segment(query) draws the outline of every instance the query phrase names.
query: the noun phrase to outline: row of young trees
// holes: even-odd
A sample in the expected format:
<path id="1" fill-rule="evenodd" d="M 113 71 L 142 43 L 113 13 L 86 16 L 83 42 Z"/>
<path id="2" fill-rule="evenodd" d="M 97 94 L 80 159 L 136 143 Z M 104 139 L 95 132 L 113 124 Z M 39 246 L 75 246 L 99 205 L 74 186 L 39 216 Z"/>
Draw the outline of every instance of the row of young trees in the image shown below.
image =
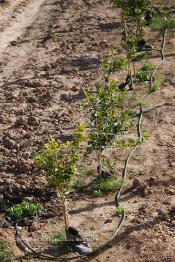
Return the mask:
<path id="1" fill-rule="evenodd" d="M 174 25 L 174 20 L 166 18 L 167 10 L 159 7 L 152 7 L 150 0 L 113 0 L 114 4 L 121 9 L 122 23 L 123 30 L 121 34 L 121 45 L 125 54 L 117 59 L 115 51 L 112 51 L 110 55 L 102 62 L 103 76 L 101 83 L 95 87 L 95 95 L 85 91 L 85 98 L 83 102 L 83 106 L 85 113 L 85 117 L 89 119 L 88 127 L 83 124 L 79 124 L 72 137 L 72 141 L 62 142 L 52 138 L 44 146 L 43 151 L 35 153 L 35 162 L 38 167 L 44 170 L 48 178 L 49 183 L 54 185 L 62 202 L 66 234 L 69 239 L 69 223 L 66 200 L 66 195 L 72 190 L 76 176 L 78 171 L 78 167 L 84 153 L 95 153 L 99 175 L 101 177 L 105 170 L 107 174 L 111 175 L 108 163 L 111 161 L 103 153 L 105 148 L 130 147 L 132 153 L 144 140 L 144 136 L 141 131 L 141 119 L 143 111 L 143 100 L 145 96 L 155 91 L 159 86 L 159 81 L 156 77 L 156 71 L 159 67 L 144 61 L 148 57 L 148 53 L 155 49 L 145 39 L 145 32 L 147 27 L 150 26 L 154 29 L 162 30 L 163 40 L 160 50 L 162 61 L 163 59 L 163 52 L 166 29 Z M 119 200 L 119 196 L 125 180 L 128 163 L 131 153 L 125 163 L 121 186 L 116 195 L 116 206 L 120 209 Z M 120 140 L 120 136 L 126 134 L 130 134 L 136 129 L 135 142 L 128 138 Z M 126 77 L 121 83 L 113 77 L 120 72 L 125 72 Z M 122 220 L 125 216 L 124 209 L 122 209 Z M 134 92 L 133 97 L 130 92 Z"/>

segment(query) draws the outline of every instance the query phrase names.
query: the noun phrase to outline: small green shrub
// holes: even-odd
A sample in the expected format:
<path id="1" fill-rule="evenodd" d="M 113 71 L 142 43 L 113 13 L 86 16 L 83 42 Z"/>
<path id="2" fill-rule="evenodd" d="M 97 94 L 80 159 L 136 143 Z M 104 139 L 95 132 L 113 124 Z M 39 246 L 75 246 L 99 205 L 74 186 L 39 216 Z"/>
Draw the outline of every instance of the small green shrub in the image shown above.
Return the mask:
<path id="1" fill-rule="evenodd" d="M 151 73 L 155 66 L 152 64 L 145 64 L 136 74 L 135 78 L 137 82 L 139 82 L 141 84 L 145 84 L 146 81 L 147 83 L 150 79 Z"/>
<path id="2" fill-rule="evenodd" d="M 105 178 L 107 179 L 102 178 L 102 179 L 94 181 L 94 182 L 91 186 L 90 191 L 91 189 L 92 194 L 99 197 L 99 196 L 103 196 L 103 194 L 114 191 L 120 187 L 121 183 L 121 182 L 114 178 Z"/>
<path id="3" fill-rule="evenodd" d="M 150 88 L 149 92 L 150 90 L 150 92 L 154 92 L 158 90 L 159 88 L 160 90 L 160 87 L 161 83 L 159 79 L 156 79 Z"/>
<path id="4" fill-rule="evenodd" d="M 100 190 L 94 190 L 92 193 L 93 196 L 96 197 L 103 197 L 104 195 L 102 191 Z"/>
<path id="5" fill-rule="evenodd" d="M 147 59 L 148 57 L 148 53 L 144 52 L 139 54 L 137 52 L 134 57 L 133 57 L 131 61 L 134 62 L 135 62 Z"/>
<path id="6" fill-rule="evenodd" d="M 25 218 L 28 217 L 34 217 L 41 216 L 44 212 L 44 208 L 42 204 L 40 203 L 29 203 L 25 201 L 24 201 L 21 203 L 11 207 L 7 210 L 7 214 L 12 220 L 16 221 L 20 221 Z"/>
<path id="7" fill-rule="evenodd" d="M 118 72 L 119 72 L 123 70 L 127 70 L 128 68 L 128 64 L 127 57 L 125 56 L 123 56 L 116 61 L 115 61 L 113 57 L 115 53 L 113 51 L 107 58 L 102 61 L 102 67 L 104 74 L 104 78 L 107 83 L 109 81 L 109 77 L 111 73 Z"/>
<path id="8" fill-rule="evenodd" d="M 80 176 L 83 177 L 88 177 L 93 175 L 93 169 L 91 168 L 85 168 L 80 171 Z"/>
<path id="9" fill-rule="evenodd" d="M 9 249 L 6 241 L 2 240 L 0 240 L 0 261 L 3 262 L 11 262 L 15 260 L 12 260 L 13 253 L 12 255 L 12 253 Z"/>
<path id="10" fill-rule="evenodd" d="M 43 150 L 35 154 L 35 163 L 40 169 L 44 170 L 47 177 L 49 183 L 56 188 L 58 194 L 61 200 L 62 204 L 63 213 L 66 233 L 68 232 L 68 223 L 69 225 L 68 218 L 69 220 L 66 201 L 66 196 L 72 189 L 74 185 L 76 177 L 77 169 L 78 164 L 81 158 L 82 152 L 82 144 L 86 136 L 86 132 L 84 124 L 80 123 L 76 129 L 74 133 L 71 141 L 67 141 L 63 143 L 54 138 L 51 138 L 48 143 L 45 144 Z"/>
<path id="11" fill-rule="evenodd" d="M 53 245 L 57 245 L 65 241 L 66 239 L 66 234 L 65 230 L 62 230 L 58 232 L 53 236 L 49 239 L 49 242 Z"/>
<path id="12" fill-rule="evenodd" d="M 89 177 L 93 175 L 93 169 L 91 168 L 85 168 L 81 170 L 80 171 L 76 176 L 76 178 L 74 182 L 74 186 L 72 186 L 76 189 L 79 189 L 86 185 L 87 179 Z"/>
<path id="13" fill-rule="evenodd" d="M 151 25 L 152 29 L 157 30 L 162 30 L 167 28 L 171 28 L 175 27 L 175 19 L 171 18 L 170 19 L 160 18 L 156 18 L 152 21 Z"/>
<path id="14" fill-rule="evenodd" d="M 122 207 L 118 207 L 117 209 L 116 207 L 116 213 L 117 217 L 119 217 L 123 216 L 124 213 L 127 214 L 127 210 L 126 209 Z"/>

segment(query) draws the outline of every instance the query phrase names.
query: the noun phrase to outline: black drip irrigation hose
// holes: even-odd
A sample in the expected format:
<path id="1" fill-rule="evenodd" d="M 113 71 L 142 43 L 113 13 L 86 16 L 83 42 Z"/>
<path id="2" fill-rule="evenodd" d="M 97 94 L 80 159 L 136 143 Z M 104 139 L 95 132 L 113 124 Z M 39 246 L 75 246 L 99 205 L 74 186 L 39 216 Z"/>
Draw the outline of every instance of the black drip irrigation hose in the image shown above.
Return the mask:
<path id="1" fill-rule="evenodd" d="M 14 226 L 16 233 L 16 242 L 19 244 L 23 244 L 25 248 L 26 248 L 32 252 L 33 253 L 28 253 L 28 255 L 32 255 L 32 254 L 41 259 L 45 259 L 55 261 L 63 261 L 75 260 L 73 259 L 92 257 L 96 255 L 102 251 L 102 249 L 106 247 L 113 241 L 120 229 L 125 219 L 126 215 L 125 210 L 123 210 L 122 214 L 117 227 L 114 232 L 110 239 L 89 254 L 85 255 L 80 255 L 69 257 L 59 257 L 46 255 L 36 251 L 29 246 L 22 238 L 18 228 L 18 224 L 16 222 Z M 117 208 L 121 207 L 120 202 L 120 195 L 123 188 L 124 184 L 127 174 L 128 167 L 130 159 L 138 147 L 141 145 L 142 141 L 142 135 L 141 126 L 142 122 L 143 110 L 142 104 L 141 103 L 139 107 L 138 120 L 137 127 L 138 137 L 139 141 L 138 142 L 132 150 L 125 161 L 124 167 L 122 173 L 122 183 L 115 196 L 115 204 L 116 208 Z M 163 32 L 163 36 L 160 53 L 161 55 L 161 59 L 160 63 L 156 66 L 151 75 L 150 80 L 150 90 L 142 96 L 142 100 L 144 99 L 143 98 L 151 93 L 151 89 L 153 85 L 154 80 L 154 76 L 157 71 L 164 61 L 165 57 L 164 52 L 167 29 L 166 28 Z"/>
<path id="2" fill-rule="evenodd" d="M 154 77 L 160 66 L 161 66 L 165 59 L 164 48 L 165 50 L 165 43 L 167 31 L 167 29 L 166 27 L 163 31 L 163 35 L 162 40 L 160 51 L 161 60 L 160 61 L 154 69 L 151 74 L 150 81 L 149 91 L 144 94 L 141 99 L 142 101 L 143 99 L 144 98 L 152 92 L 152 88 L 154 83 Z"/>

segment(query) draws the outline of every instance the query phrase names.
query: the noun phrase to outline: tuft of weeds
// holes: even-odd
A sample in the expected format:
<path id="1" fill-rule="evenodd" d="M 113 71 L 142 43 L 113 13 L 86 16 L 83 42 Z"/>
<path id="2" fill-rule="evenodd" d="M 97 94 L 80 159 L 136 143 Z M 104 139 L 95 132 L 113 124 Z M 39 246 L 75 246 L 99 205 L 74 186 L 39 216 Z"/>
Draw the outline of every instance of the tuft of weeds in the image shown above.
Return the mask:
<path id="1" fill-rule="evenodd" d="M 7 210 L 7 214 L 10 218 L 11 219 L 15 221 L 20 221 L 25 218 L 28 217 L 36 217 L 41 216 L 44 212 L 44 208 L 42 204 L 40 203 L 29 203 L 25 201 L 22 201 L 24 202 L 15 205 L 11 207 Z"/>
<path id="2" fill-rule="evenodd" d="M 79 189 L 85 186 L 86 186 L 86 184 L 88 177 L 92 176 L 94 171 L 93 170 L 92 168 L 87 168 L 89 167 L 82 169 L 76 177 L 76 179 L 74 183 L 74 187 L 75 189 Z"/>
<path id="3" fill-rule="evenodd" d="M 151 24 L 152 29 L 157 30 L 162 30 L 167 28 L 171 28 L 175 27 L 175 19 L 171 18 L 170 19 L 160 18 L 158 17 L 154 19 Z"/>
<path id="4" fill-rule="evenodd" d="M 50 243 L 53 245 L 57 245 L 62 243 L 62 242 L 66 241 L 66 234 L 65 230 L 61 230 L 57 232 L 54 236 L 50 237 L 49 242 Z"/>
<path id="5" fill-rule="evenodd" d="M 118 207 L 117 209 L 116 207 L 116 216 L 118 217 L 122 217 L 124 213 L 127 214 L 127 209 L 126 209 L 122 207 Z"/>
<path id="6" fill-rule="evenodd" d="M 158 90 L 159 88 L 160 90 L 161 83 L 159 79 L 156 79 L 151 87 L 149 91 L 152 92 L 154 92 Z"/>
<path id="7" fill-rule="evenodd" d="M 151 73 L 155 66 L 154 65 L 149 63 L 148 65 L 148 63 L 146 64 L 136 73 L 135 78 L 137 82 L 141 84 L 145 84 L 146 81 L 147 83 L 150 79 Z"/>
<path id="8" fill-rule="evenodd" d="M 119 181 L 115 178 L 104 178 L 106 179 L 102 179 L 94 181 L 92 185 L 91 186 L 90 190 L 93 196 L 98 197 L 100 197 L 109 192 L 115 191 L 116 190 L 120 187 L 121 183 L 120 181 Z"/>
<path id="9" fill-rule="evenodd" d="M 103 197 L 104 195 L 104 193 L 100 190 L 94 190 L 92 193 L 93 196 L 97 198 L 98 197 Z"/>
<path id="10" fill-rule="evenodd" d="M 13 254 L 12 253 L 9 249 L 6 241 L 2 240 L 0 240 L 0 261 L 3 262 L 10 262 L 14 261 L 12 258 Z"/>
<path id="11" fill-rule="evenodd" d="M 87 177 L 93 175 L 93 169 L 91 168 L 85 168 L 81 170 L 80 175 L 82 177 Z"/>
<path id="12" fill-rule="evenodd" d="M 9 207 L 9 205 L 5 200 L 1 200 L 0 203 L 0 213 L 2 213 L 6 211 Z"/>
<path id="13" fill-rule="evenodd" d="M 138 54 L 134 54 L 136 55 L 132 58 L 132 62 L 135 62 L 147 59 L 148 58 L 148 54 L 145 52 Z"/>
<path id="14" fill-rule="evenodd" d="M 127 62 L 127 57 L 125 56 L 123 56 L 116 61 L 113 58 L 115 54 L 115 53 L 114 49 L 109 55 L 107 58 L 102 61 L 102 67 L 104 74 L 104 80 L 108 82 L 109 80 L 109 76 L 110 74 L 115 72 L 119 72 L 123 70 L 127 70 L 128 63 Z"/>

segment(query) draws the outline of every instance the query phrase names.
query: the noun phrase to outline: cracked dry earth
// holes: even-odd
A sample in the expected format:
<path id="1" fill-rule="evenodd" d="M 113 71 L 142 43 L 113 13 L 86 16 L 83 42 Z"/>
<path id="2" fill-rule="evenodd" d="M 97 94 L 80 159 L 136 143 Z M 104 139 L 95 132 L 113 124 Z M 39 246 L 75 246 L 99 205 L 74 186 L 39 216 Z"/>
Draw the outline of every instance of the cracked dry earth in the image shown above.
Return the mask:
<path id="1" fill-rule="evenodd" d="M 121 22 L 119 10 L 112 6 L 111 1 L 105 0 L 9 0 L 7 5 L 3 5 L 0 9 L 0 197 L 16 203 L 22 199 L 43 201 L 50 215 L 34 222 L 22 230 L 23 237 L 30 246 L 37 250 L 42 250 L 46 253 L 57 255 L 57 248 L 53 249 L 48 244 L 48 238 L 64 226 L 59 202 L 55 196 L 55 192 L 48 187 L 45 177 L 36 170 L 32 160 L 32 154 L 36 146 L 45 142 L 49 136 L 61 137 L 63 132 L 70 133 L 81 116 L 79 111 L 83 95 L 83 90 L 93 90 L 93 86 L 101 77 L 100 63 L 102 59 L 114 47 L 118 53 L 122 52 L 120 45 Z M 160 70 L 163 76 L 161 89 L 146 99 L 145 109 L 159 107 L 144 114 L 143 129 L 150 132 L 150 138 L 142 146 L 134 156 L 129 166 L 127 185 L 122 195 L 122 203 L 129 211 L 124 225 L 113 243 L 100 254 L 87 260 L 102 262 L 171 262 L 175 261 L 175 159 L 174 155 L 175 129 L 174 99 L 175 75 L 174 71 L 175 63 L 175 57 L 173 53 L 175 46 L 175 29 L 170 29 L 167 35 L 166 61 Z M 97 199 L 79 194 L 72 194 L 69 198 L 69 203 L 71 210 L 71 224 L 97 241 L 92 241 L 93 248 L 97 247 L 109 238 L 117 224 L 117 219 L 114 214 L 114 194 Z M 24 254 L 15 243 L 15 231 L 5 220 L 4 215 L 0 214 L 1 221 L 0 238 L 7 240 L 17 258 Z M 121 157 L 117 161 L 117 175 L 121 174 L 123 164 Z M 161 44 L 153 42 L 158 37 L 151 32 L 148 38 L 155 46 Z M 135 189 L 130 190 L 136 177 L 138 182 Z M 151 61 L 157 63 L 158 59 L 154 53 Z M 127 157 L 125 152 L 123 159 Z"/>

